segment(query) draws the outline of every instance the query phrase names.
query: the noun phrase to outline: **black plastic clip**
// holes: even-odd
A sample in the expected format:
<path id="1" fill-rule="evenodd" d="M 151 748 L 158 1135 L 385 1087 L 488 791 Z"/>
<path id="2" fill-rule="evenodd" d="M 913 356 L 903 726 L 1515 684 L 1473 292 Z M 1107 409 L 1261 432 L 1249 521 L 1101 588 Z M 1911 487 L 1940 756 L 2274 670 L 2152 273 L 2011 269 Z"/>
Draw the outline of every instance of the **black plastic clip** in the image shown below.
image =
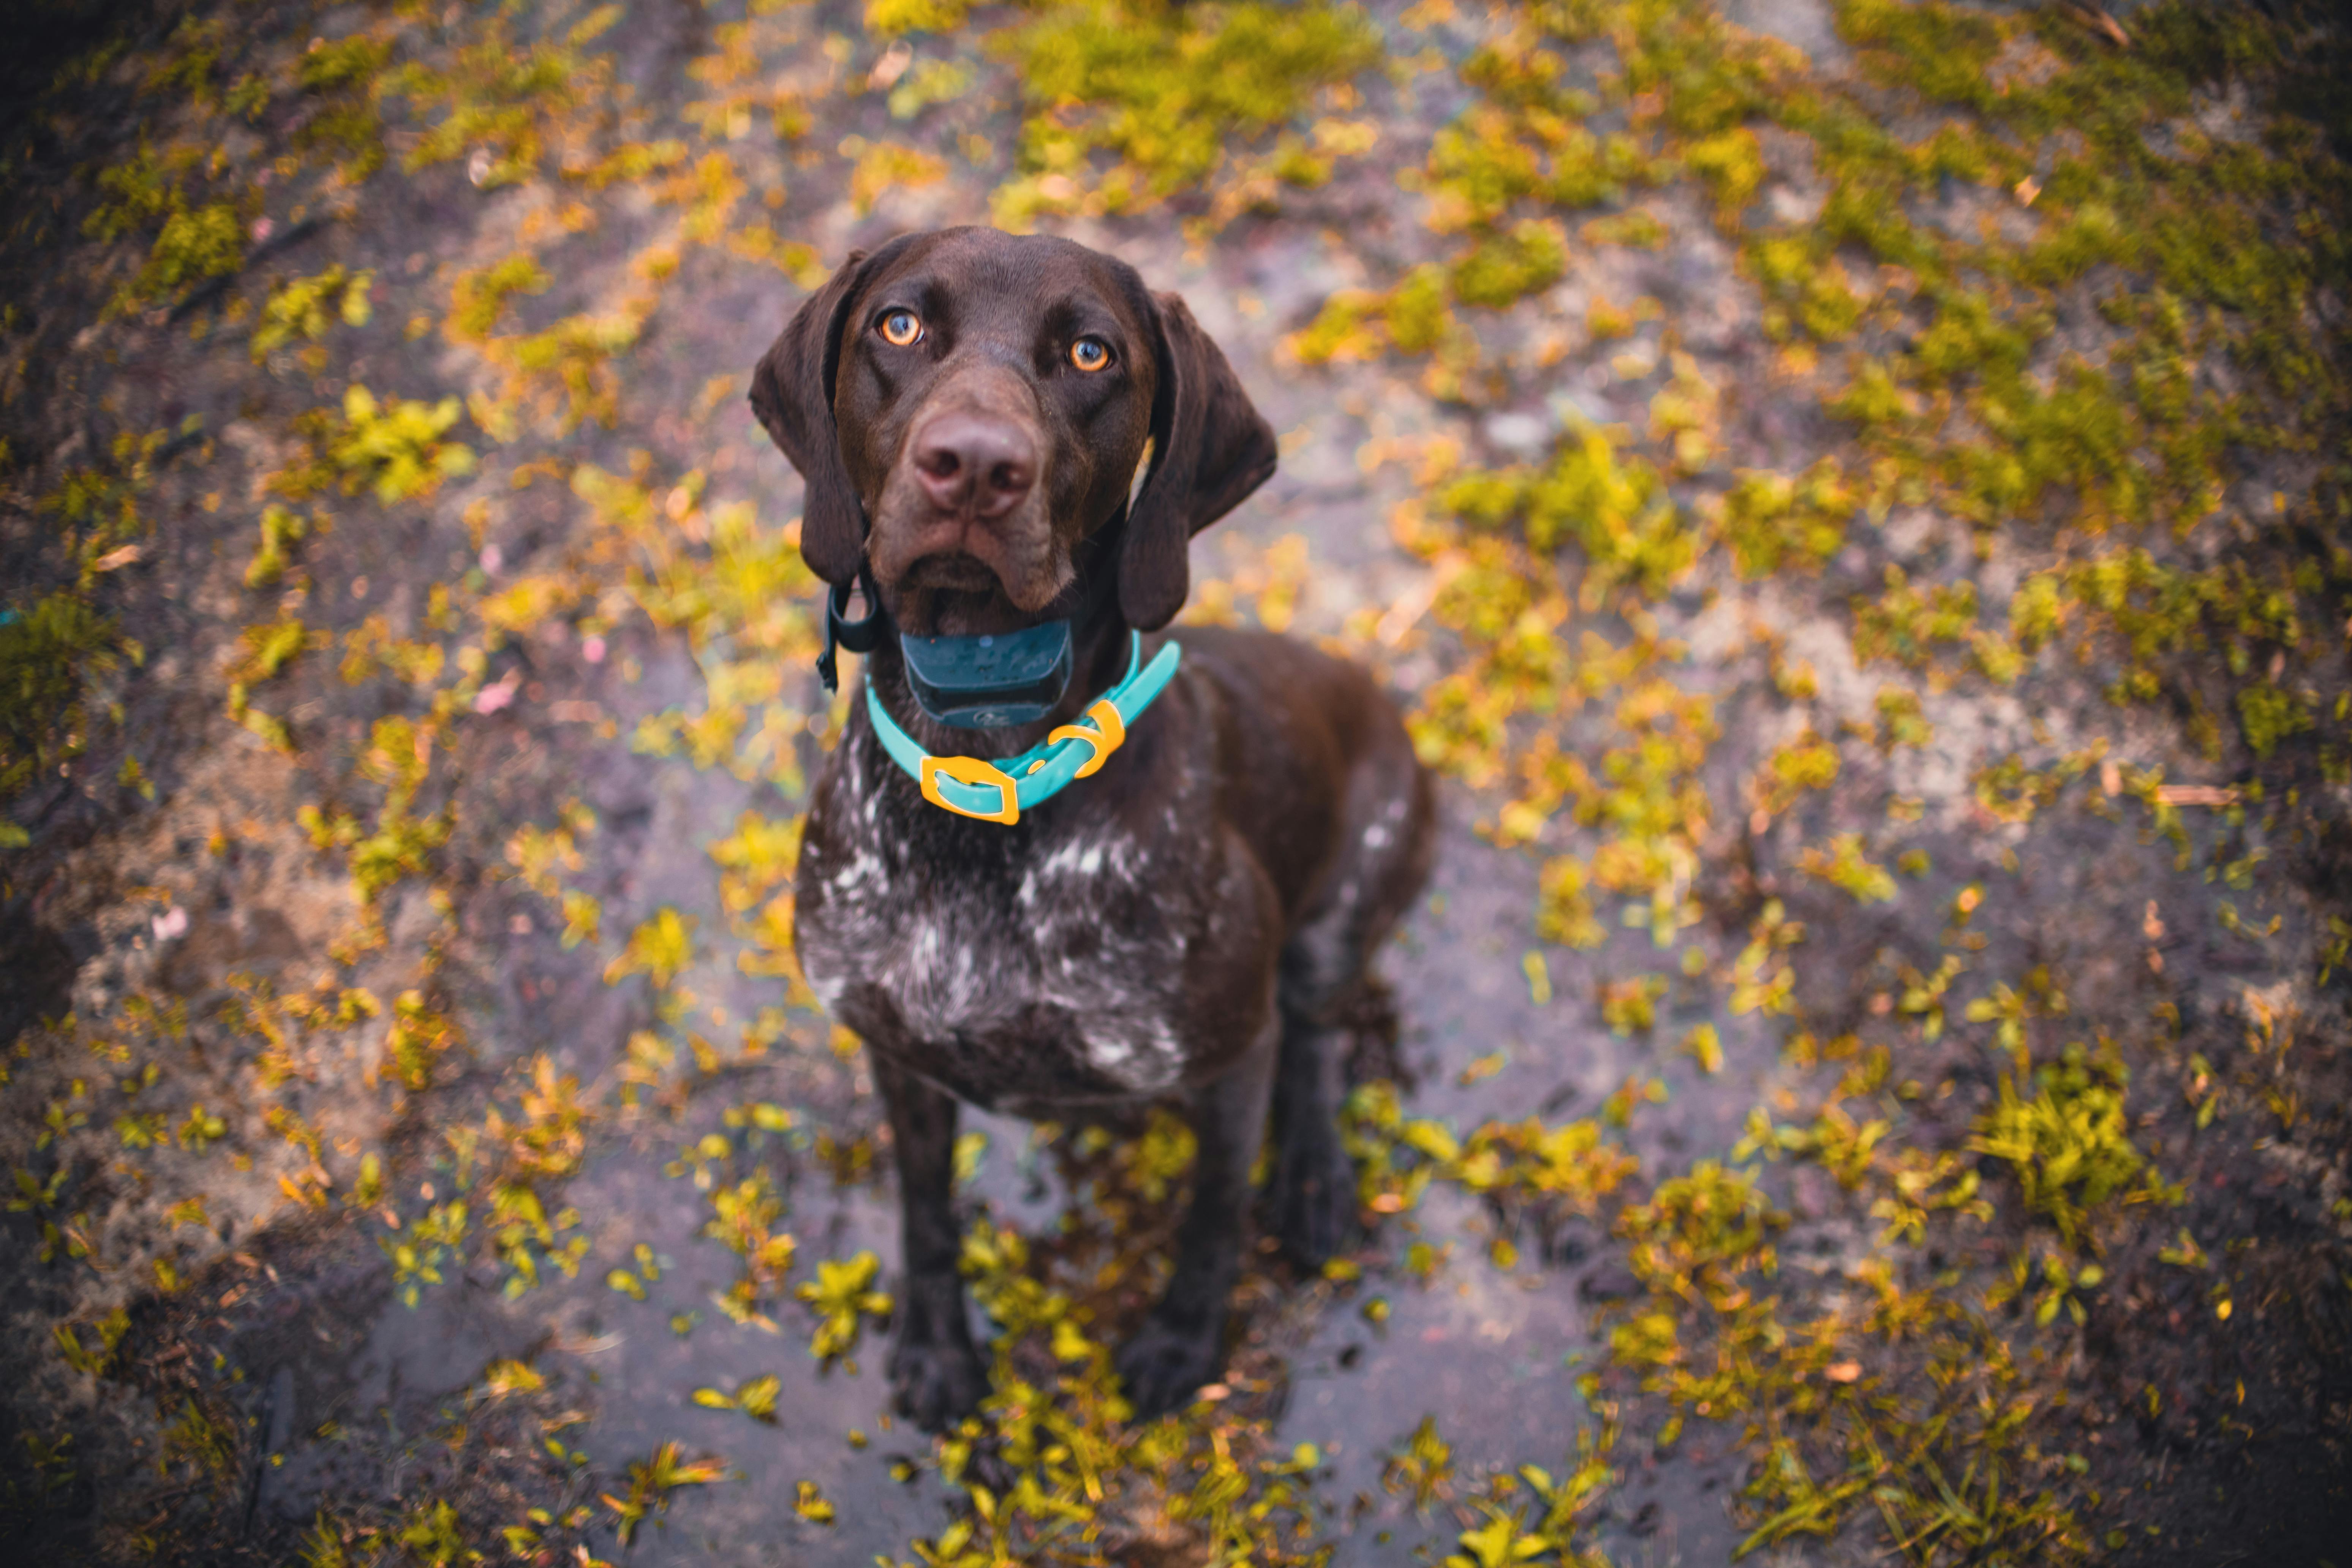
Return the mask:
<path id="1" fill-rule="evenodd" d="M 887 622 L 871 578 L 861 565 L 855 589 L 864 596 L 867 608 L 865 616 L 853 621 L 845 617 L 853 588 L 852 584 L 836 584 L 830 586 L 825 607 L 824 646 L 814 664 L 828 694 L 836 691 L 838 683 L 836 647 L 862 656 L 872 652 L 878 645 Z"/>

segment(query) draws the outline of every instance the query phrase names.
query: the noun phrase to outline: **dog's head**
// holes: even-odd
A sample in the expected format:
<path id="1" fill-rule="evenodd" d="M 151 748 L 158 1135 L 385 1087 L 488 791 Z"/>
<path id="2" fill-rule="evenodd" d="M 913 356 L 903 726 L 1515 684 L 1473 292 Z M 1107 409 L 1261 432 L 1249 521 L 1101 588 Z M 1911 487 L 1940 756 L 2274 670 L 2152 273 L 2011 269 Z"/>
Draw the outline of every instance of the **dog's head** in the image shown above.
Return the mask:
<path id="1" fill-rule="evenodd" d="M 1129 266 L 1066 240 L 967 227 L 899 237 L 870 255 L 856 253 L 795 315 L 756 369 L 751 396 L 756 415 L 806 481 L 802 551 L 812 570 L 832 584 L 850 582 L 864 556 L 897 624 L 917 635 L 972 635 L 1032 625 L 1059 602 L 1066 614 L 1086 542 L 1125 514 L 1115 564 L 1118 606 L 1130 626 L 1153 630 L 1175 616 L 1188 593 L 1187 540 L 1243 500 L 1275 470 L 1276 442 L 1224 358 L 1174 294 L 1152 295 Z M 1150 467 L 1129 498 L 1147 449 Z"/>

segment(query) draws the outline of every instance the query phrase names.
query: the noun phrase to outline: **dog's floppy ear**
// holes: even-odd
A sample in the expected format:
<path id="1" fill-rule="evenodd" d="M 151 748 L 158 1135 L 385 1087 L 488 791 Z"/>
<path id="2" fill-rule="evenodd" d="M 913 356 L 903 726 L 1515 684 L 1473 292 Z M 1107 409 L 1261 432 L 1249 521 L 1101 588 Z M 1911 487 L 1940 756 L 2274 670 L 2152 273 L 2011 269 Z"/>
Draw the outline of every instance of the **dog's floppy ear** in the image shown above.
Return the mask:
<path id="1" fill-rule="evenodd" d="M 1118 569 L 1120 611 L 1130 626 L 1148 632 L 1165 625 L 1181 609 L 1189 589 L 1188 538 L 1231 510 L 1275 472 L 1278 447 L 1274 431 L 1250 401 L 1223 354 L 1199 326 L 1182 300 L 1172 293 L 1156 296 L 1154 310 L 1159 371 L 1152 422 L 1153 458 L 1149 475 L 1127 518 Z"/>
<path id="2" fill-rule="evenodd" d="M 864 251 L 853 251 L 823 288 L 803 302 L 755 369 L 749 398 L 756 416 L 803 478 L 805 493 L 800 548 L 810 569 L 830 584 L 845 584 L 856 576 L 865 546 L 862 508 L 842 458 L 833 405 L 835 377 L 845 313 L 858 285 L 876 264 L 902 247 L 894 243 L 870 259 Z"/>

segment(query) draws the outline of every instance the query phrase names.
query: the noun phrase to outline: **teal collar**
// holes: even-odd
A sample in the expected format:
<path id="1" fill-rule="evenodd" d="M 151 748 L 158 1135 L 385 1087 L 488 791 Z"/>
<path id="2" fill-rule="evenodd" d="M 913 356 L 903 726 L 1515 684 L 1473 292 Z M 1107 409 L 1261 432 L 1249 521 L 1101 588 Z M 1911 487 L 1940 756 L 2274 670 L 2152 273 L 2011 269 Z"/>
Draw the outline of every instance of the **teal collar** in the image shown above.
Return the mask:
<path id="1" fill-rule="evenodd" d="M 1095 773 L 1125 739 L 1127 730 L 1164 689 L 1181 662 L 1181 647 L 1171 639 L 1146 664 L 1141 660 L 1140 634 L 1131 631 L 1130 664 L 1126 677 L 1086 710 L 1086 722 L 1056 727 L 1043 742 L 1001 763 L 963 756 L 933 756 L 924 752 L 885 710 L 869 678 L 866 684 L 866 710 L 884 748 L 902 770 L 917 780 L 926 799 L 956 815 L 1010 825 L 1018 821 L 1021 812 L 1044 803 L 1074 780 Z"/>

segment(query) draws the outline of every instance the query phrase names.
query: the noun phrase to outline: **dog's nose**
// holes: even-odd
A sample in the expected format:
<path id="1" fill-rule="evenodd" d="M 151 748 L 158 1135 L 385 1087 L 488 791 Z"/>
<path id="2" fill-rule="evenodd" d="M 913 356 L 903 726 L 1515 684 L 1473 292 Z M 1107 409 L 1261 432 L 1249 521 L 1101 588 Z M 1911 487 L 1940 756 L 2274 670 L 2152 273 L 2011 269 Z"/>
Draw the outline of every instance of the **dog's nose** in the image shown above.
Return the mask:
<path id="1" fill-rule="evenodd" d="M 928 421 L 914 439 L 913 463 L 921 487 L 939 509 L 992 520 L 1012 510 L 1026 496 L 1034 482 L 1037 468 L 1034 440 L 1015 424 L 971 414 L 952 413 Z"/>

